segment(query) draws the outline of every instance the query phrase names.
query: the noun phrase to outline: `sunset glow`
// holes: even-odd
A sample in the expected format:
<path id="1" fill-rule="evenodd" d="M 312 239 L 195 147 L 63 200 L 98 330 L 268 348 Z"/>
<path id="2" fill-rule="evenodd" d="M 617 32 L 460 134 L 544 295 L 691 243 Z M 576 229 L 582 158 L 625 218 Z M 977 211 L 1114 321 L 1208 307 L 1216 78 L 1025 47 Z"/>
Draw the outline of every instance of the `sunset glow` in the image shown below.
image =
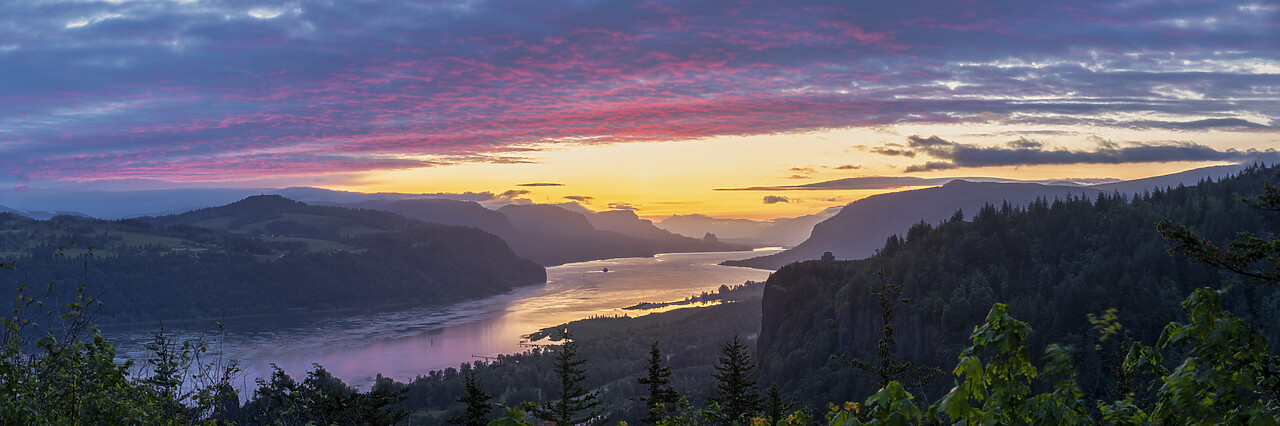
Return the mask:
<path id="1" fill-rule="evenodd" d="M 800 191 L 783 187 L 863 176 L 990 177 L 1027 180 L 1137 178 L 1251 159 L 1280 143 L 1280 6 L 1248 0 L 1175 5 L 1143 2 L 918 2 L 912 3 L 564 2 L 556 4 L 517 2 L 291 2 L 274 6 L 198 0 L 194 1 L 26 2 L 8 5 L 0 24 L 0 179 L 6 197 L 75 184 L 103 188 L 311 186 L 365 192 L 451 193 L 489 192 L 538 203 L 578 202 L 591 209 L 630 208 L 647 217 L 692 213 L 757 219 L 801 215 L 901 187 Z"/>

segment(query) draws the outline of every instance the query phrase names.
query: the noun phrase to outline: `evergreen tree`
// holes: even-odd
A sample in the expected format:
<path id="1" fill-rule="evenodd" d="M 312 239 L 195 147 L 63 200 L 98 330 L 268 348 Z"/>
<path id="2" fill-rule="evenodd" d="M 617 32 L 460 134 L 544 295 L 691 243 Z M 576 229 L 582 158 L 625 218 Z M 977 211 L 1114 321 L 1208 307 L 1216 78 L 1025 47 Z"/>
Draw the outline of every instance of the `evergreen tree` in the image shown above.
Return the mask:
<path id="1" fill-rule="evenodd" d="M 586 362 L 577 356 L 577 344 L 567 329 L 561 329 L 565 342 L 556 354 L 552 368 L 559 378 L 561 387 L 560 398 L 534 410 L 533 414 L 536 418 L 553 423 L 558 426 L 568 426 L 582 424 L 600 415 L 602 411 L 595 409 L 601 404 L 598 391 L 588 391 L 582 384 L 586 378 L 585 370 L 580 366 Z"/>
<path id="2" fill-rule="evenodd" d="M 643 421 L 651 424 L 655 424 L 662 420 L 663 415 L 675 409 L 680 399 L 680 395 L 673 387 L 669 385 L 671 373 L 670 368 L 662 365 L 662 355 L 656 340 L 651 345 L 650 357 L 647 369 L 647 375 L 638 378 L 638 383 L 649 386 L 649 396 L 636 398 L 646 402 L 647 414 Z"/>
<path id="3" fill-rule="evenodd" d="M 852 359 L 842 356 L 841 360 L 857 368 L 873 373 L 878 376 L 877 388 L 882 388 L 892 381 L 902 382 L 906 377 L 918 377 L 918 380 L 906 386 L 919 389 L 943 374 L 941 370 L 932 366 L 915 366 L 909 361 L 904 362 L 895 350 L 896 341 L 894 337 L 895 331 L 893 321 L 898 306 L 907 304 L 910 299 L 899 297 L 903 285 L 885 283 L 885 272 L 881 270 L 877 273 L 881 284 L 881 290 L 870 289 L 870 293 L 877 296 L 882 309 L 882 336 L 878 342 L 876 349 L 879 365 L 864 360 Z"/>
<path id="4" fill-rule="evenodd" d="M 451 424 L 469 426 L 484 426 L 490 423 L 488 416 L 494 407 L 490 402 L 492 396 L 481 389 L 476 378 L 475 369 L 463 369 L 465 384 L 465 393 L 456 399 L 456 401 L 466 404 L 466 411 L 461 415 L 448 419 L 447 422 Z"/>
<path id="5" fill-rule="evenodd" d="M 301 382 L 296 381 L 277 366 L 272 363 L 273 373 L 270 381 L 258 379 L 254 398 L 247 402 L 243 410 L 248 418 L 244 419 L 245 423 L 260 424 L 342 424 L 395 425 L 406 417 L 407 413 L 395 406 L 407 397 L 409 387 L 394 389 L 376 387 L 365 394 L 349 386 L 319 365 L 313 363 L 314 370 L 307 373 L 307 377 Z"/>
<path id="6" fill-rule="evenodd" d="M 1195 260 L 1217 269 L 1230 271 L 1252 279 L 1256 283 L 1274 287 L 1280 287 L 1280 240 L 1273 235 L 1262 238 L 1249 231 L 1241 232 L 1224 247 L 1219 247 L 1207 239 L 1201 237 L 1184 224 L 1175 224 L 1168 218 L 1163 218 L 1157 225 L 1157 229 L 1165 239 L 1174 241 L 1177 245 L 1168 251 L 1172 253 L 1182 253 Z M 1243 201 L 1262 211 L 1276 212 L 1280 211 L 1280 189 L 1268 182 L 1265 185 L 1263 194 Z"/>
<path id="7" fill-rule="evenodd" d="M 713 367 L 718 372 L 712 375 L 717 379 L 717 395 L 711 399 L 720 405 L 723 419 L 730 422 L 735 422 L 743 420 L 759 408 L 758 384 L 753 376 L 755 364 L 747 350 L 747 346 L 741 342 L 735 334 L 733 341 L 722 345 L 723 356 L 719 358 L 719 363 Z"/>
<path id="8" fill-rule="evenodd" d="M 767 419 L 769 424 L 776 424 L 783 420 L 786 415 L 786 412 L 795 406 L 794 402 L 785 401 L 781 396 L 778 385 L 772 385 L 766 391 L 765 397 L 762 406 L 763 413 Z"/>

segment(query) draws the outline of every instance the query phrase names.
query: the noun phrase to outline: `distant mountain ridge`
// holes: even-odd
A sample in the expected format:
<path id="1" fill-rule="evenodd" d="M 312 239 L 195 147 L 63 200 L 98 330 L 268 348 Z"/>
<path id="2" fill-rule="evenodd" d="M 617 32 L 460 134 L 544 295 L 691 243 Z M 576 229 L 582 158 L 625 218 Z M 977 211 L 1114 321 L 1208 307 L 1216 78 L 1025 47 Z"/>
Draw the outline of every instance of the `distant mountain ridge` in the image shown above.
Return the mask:
<path id="1" fill-rule="evenodd" d="M 972 214 L 985 204 L 1000 204 L 1006 201 L 1016 205 L 1026 204 L 1038 198 L 1062 197 L 1069 194 L 1095 196 L 1100 190 L 1071 186 L 1054 186 L 1030 183 L 982 183 L 956 180 L 939 187 L 880 194 L 865 198 L 846 205 L 838 214 L 814 226 L 809 239 L 791 249 L 768 256 L 725 262 L 726 265 L 754 267 L 764 269 L 775 269 L 792 262 L 819 258 L 829 250 L 839 259 L 860 259 L 871 255 L 884 244 L 886 239 L 893 234 L 902 234 L 906 229 L 919 222 L 936 223 L 951 216 L 958 210 Z"/>
<path id="2" fill-rule="evenodd" d="M 490 210 L 475 202 L 443 199 L 413 199 L 386 203 L 361 203 L 369 208 L 384 210 L 428 222 L 475 227 L 494 234 L 505 240 L 516 254 L 545 266 L 552 266 L 565 263 L 621 257 L 645 257 L 664 252 L 727 251 L 749 250 L 747 246 L 689 238 L 664 231 L 631 212 L 604 212 L 584 214 L 571 211 L 557 205 L 508 205 L 496 210 Z"/>
<path id="3" fill-rule="evenodd" d="M 204 208 L 165 216 L 137 218 L 157 226 L 192 225 L 216 230 L 246 234 L 276 234 L 281 222 L 297 222 L 305 217 L 299 216 L 286 217 L 285 214 L 306 215 L 306 219 L 320 222 L 309 225 L 316 228 L 322 225 L 328 228 L 293 231 L 289 232 L 305 236 L 316 236 L 320 234 L 330 238 L 341 238 L 343 234 L 411 229 L 417 227 L 438 227 L 442 225 L 419 221 L 389 212 L 332 206 L 314 206 L 277 195 L 255 195 L 223 206 Z"/>
<path id="4" fill-rule="evenodd" d="M 1019 206 L 1025 205 L 1038 198 L 1052 200 L 1070 195 L 1094 197 L 1101 192 L 1119 192 L 1128 196 L 1158 187 L 1175 187 L 1179 184 L 1192 185 L 1203 179 L 1224 177 L 1244 169 L 1244 164 L 1203 168 L 1164 176 L 1094 186 L 1066 185 L 1049 185 L 1034 183 L 997 183 L 956 180 L 939 187 L 880 194 L 865 198 L 846 205 L 839 213 L 815 225 L 808 239 L 791 249 L 768 256 L 725 262 L 726 265 L 751 267 L 774 270 L 788 263 L 819 258 L 829 250 L 838 259 L 860 259 L 873 255 L 892 234 L 904 235 L 909 227 L 922 221 L 932 224 L 948 219 L 959 209 L 967 215 L 973 215 L 985 204 L 1000 205 L 1006 202 Z"/>
<path id="5" fill-rule="evenodd" d="M 780 218 L 768 221 L 728 218 L 716 218 L 699 214 L 677 215 L 667 216 L 656 225 L 665 230 L 688 236 L 698 236 L 707 233 L 715 234 L 720 240 L 758 246 L 792 246 L 802 242 L 809 236 L 814 225 L 838 213 L 843 208 L 838 206 L 825 209 L 817 213 L 791 218 Z"/>
<path id="6" fill-rule="evenodd" d="M 307 204 L 278 195 L 258 194 L 218 207 L 208 207 L 159 216 L 147 216 L 141 218 L 156 225 L 187 224 L 236 233 L 272 235 L 282 226 L 296 227 L 300 224 L 268 220 L 254 227 L 253 215 L 298 213 L 298 209 L 340 216 L 369 217 L 394 213 L 428 223 L 479 228 L 504 239 L 519 257 L 533 260 L 543 266 L 620 257 L 645 257 L 667 252 L 739 251 L 754 248 L 746 245 L 686 237 L 661 229 L 630 211 L 576 212 L 559 205 L 510 205 L 495 211 L 476 202 L 442 198 L 425 198 L 396 193 L 366 194 L 310 188 L 288 188 L 276 191 L 314 200 L 332 200 L 324 205 Z M 209 193 L 223 196 L 236 191 L 195 191 L 199 194 Z M 347 208 L 370 210 L 357 216 L 345 212 Z M 55 214 L 41 214 L 38 218 L 47 219 Z M 168 195 L 167 189 L 153 194 Z M 518 223 L 514 226 L 508 216 L 512 216 Z M 395 220 L 382 217 L 389 223 Z"/>
<path id="7" fill-rule="evenodd" d="M 611 210 L 587 214 L 586 217 L 593 227 L 599 230 L 619 233 L 636 237 L 654 240 L 682 241 L 695 236 L 680 235 L 658 227 L 652 221 L 640 218 L 633 210 Z"/>
<path id="8" fill-rule="evenodd" d="M 510 228 L 511 224 L 506 215 L 485 207 L 474 201 L 464 201 L 436 198 L 419 198 L 391 202 L 381 201 L 369 202 L 352 205 L 370 209 L 387 211 L 427 222 L 459 226 L 467 226 L 479 228 L 497 234 Z"/>
<path id="9" fill-rule="evenodd" d="M 661 252 L 682 251 L 735 250 L 766 245 L 793 246 L 807 251 L 777 254 L 769 260 L 744 260 L 736 263 L 770 269 L 781 266 L 781 262 L 814 258 L 829 249 L 842 258 L 864 257 L 874 250 L 875 244 L 867 243 L 857 247 L 837 245 L 822 250 L 808 249 L 819 241 L 799 247 L 812 236 L 817 224 L 834 216 L 843 208 L 833 207 L 812 215 L 763 221 L 712 218 L 698 214 L 670 216 L 655 224 L 625 211 L 593 212 L 570 205 L 558 207 L 584 215 L 593 230 L 579 225 L 565 235 L 548 235 L 531 226 L 521 229 L 514 228 L 503 214 L 490 209 L 502 200 L 490 193 L 441 194 L 363 193 L 303 187 L 280 189 L 216 188 L 31 193 L 5 200 L 5 208 L 29 217 L 48 219 L 60 214 L 114 218 L 136 217 L 143 213 L 158 214 L 176 214 L 212 205 L 223 205 L 256 194 L 279 194 L 313 205 L 329 205 L 377 209 L 400 202 L 396 212 L 429 222 L 476 227 L 502 237 L 523 257 L 533 259 L 546 266 L 576 261 L 629 256 L 646 256 Z M 1204 177 L 1218 178 L 1240 169 L 1244 165 L 1228 165 L 1199 169 L 1171 175 L 1095 186 L 1083 186 L 1068 182 L 1048 187 L 1135 193 L 1158 186 L 1192 184 Z M 982 203 L 951 206 L 903 206 L 903 223 L 883 223 L 888 227 L 866 235 L 845 233 L 852 239 L 884 240 L 889 234 L 903 232 L 907 226 L 920 220 L 934 222 L 947 218 L 959 207 L 969 212 Z M 14 201 L 41 206 L 42 210 L 22 210 L 22 205 L 12 205 Z M 716 234 L 717 241 L 702 241 L 706 233 Z M 926 215 L 911 215 L 912 210 L 931 212 Z M 844 232 L 825 226 L 823 232 Z M 995 204 L 1004 201 L 1001 197 L 987 200 Z M 620 246 L 620 241 L 633 243 L 631 248 Z M 862 221 L 875 222 L 881 219 L 866 217 Z M 1055 190 L 1044 195 L 1060 193 Z"/>
<path id="10" fill-rule="evenodd" d="M 1172 174 L 1092 186 L 1090 187 L 1106 191 L 1117 191 L 1126 195 L 1132 195 L 1159 188 L 1163 189 L 1170 188 L 1175 188 L 1180 185 L 1189 186 L 1197 185 L 1201 180 L 1214 179 L 1222 179 L 1239 173 L 1249 167 L 1249 164 L 1235 164 L 1200 168 Z"/>

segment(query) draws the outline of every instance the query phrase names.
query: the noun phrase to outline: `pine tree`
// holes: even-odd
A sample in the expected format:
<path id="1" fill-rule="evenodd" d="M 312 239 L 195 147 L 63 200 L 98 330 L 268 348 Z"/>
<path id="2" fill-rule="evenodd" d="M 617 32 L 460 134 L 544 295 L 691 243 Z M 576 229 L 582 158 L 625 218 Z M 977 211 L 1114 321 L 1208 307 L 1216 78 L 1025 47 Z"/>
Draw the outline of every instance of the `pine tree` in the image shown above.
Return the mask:
<path id="1" fill-rule="evenodd" d="M 733 422 L 743 420 L 758 409 L 759 405 L 758 385 L 753 376 L 755 364 L 748 353 L 746 345 L 740 342 L 739 337 L 735 335 L 733 341 L 722 345 L 723 356 L 719 358 L 719 363 L 714 367 L 718 373 L 712 374 L 717 380 L 717 395 L 711 399 L 720 405 L 722 416 L 726 421 Z"/>
<path id="2" fill-rule="evenodd" d="M 473 369 L 464 369 L 465 391 L 456 401 L 466 404 L 466 411 L 459 416 L 450 418 L 446 421 L 451 424 L 469 426 L 484 426 L 490 424 L 488 417 L 494 406 L 490 403 L 492 396 L 480 388 Z"/>
<path id="3" fill-rule="evenodd" d="M 534 410 L 533 414 L 536 418 L 553 423 L 558 426 L 568 426 L 582 424 L 600 415 L 601 411 L 596 409 L 601 404 L 598 391 L 588 391 L 582 384 L 586 378 L 585 370 L 580 366 L 586 362 L 577 358 L 577 345 L 567 329 L 561 329 L 565 342 L 560 348 L 553 362 L 553 369 L 560 379 L 561 389 L 560 398 Z"/>
<path id="4" fill-rule="evenodd" d="M 649 396 L 636 398 L 646 402 L 648 413 L 642 420 L 647 423 L 655 424 L 662 420 L 664 414 L 675 409 L 680 399 L 680 395 L 673 387 L 669 385 L 671 373 L 670 368 L 662 365 L 662 355 L 656 340 L 651 345 L 650 357 L 647 369 L 647 375 L 638 378 L 638 383 L 649 386 Z"/>

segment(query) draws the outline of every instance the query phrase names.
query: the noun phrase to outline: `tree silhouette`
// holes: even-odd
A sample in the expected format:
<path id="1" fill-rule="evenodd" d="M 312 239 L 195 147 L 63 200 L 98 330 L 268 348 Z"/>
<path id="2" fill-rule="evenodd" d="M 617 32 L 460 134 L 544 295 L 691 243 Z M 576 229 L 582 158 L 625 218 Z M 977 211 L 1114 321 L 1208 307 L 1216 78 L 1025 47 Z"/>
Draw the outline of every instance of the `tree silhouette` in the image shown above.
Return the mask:
<path id="1" fill-rule="evenodd" d="M 783 420 L 786 415 L 786 412 L 795 406 L 794 402 L 787 401 L 782 398 L 778 385 L 772 385 L 766 391 L 764 400 L 761 408 L 769 423 L 767 424 L 776 424 Z"/>
<path id="2" fill-rule="evenodd" d="M 651 345 L 650 357 L 647 368 L 647 375 L 638 378 L 638 382 L 649 387 L 649 396 L 636 398 L 646 402 L 647 414 L 642 420 L 648 423 L 655 424 L 662 420 L 663 415 L 673 410 L 680 399 L 680 395 L 670 384 L 671 369 L 662 364 L 662 355 L 656 340 Z"/>
<path id="3" fill-rule="evenodd" d="M 878 365 L 868 361 L 856 359 L 851 360 L 841 355 L 842 361 L 860 369 L 873 373 L 878 376 L 877 388 L 884 388 L 891 381 L 902 381 L 909 377 L 916 377 L 917 381 L 907 384 L 911 388 L 920 388 L 944 374 L 939 368 L 931 366 L 915 366 L 910 362 L 904 362 L 896 352 L 893 321 L 898 306 L 908 303 L 910 299 L 898 297 L 902 288 L 902 284 L 889 284 L 884 282 L 884 271 L 880 270 L 878 274 L 881 284 L 880 290 L 870 289 L 870 293 L 877 296 L 882 309 L 882 335 L 876 346 Z"/>
<path id="4" fill-rule="evenodd" d="M 488 416 L 493 407 L 490 401 L 492 396 L 481 389 L 476 378 L 475 370 L 471 369 L 463 370 L 465 385 L 465 393 L 455 400 L 466 404 L 466 411 L 458 416 L 447 419 L 448 423 L 457 425 L 472 426 L 484 426 L 490 423 Z"/>
<path id="5" fill-rule="evenodd" d="M 532 414 L 539 419 L 551 422 L 558 426 L 569 426 L 584 423 L 600 415 L 601 411 L 596 409 L 601 404 L 598 391 L 589 391 L 581 384 L 586 378 L 585 370 L 581 366 L 586 361 L 578 358 L 577 354 L 578 346 L 567 329 L 561 329 L 565 342 L 560 348 L 553 362 L 553 369 L 559 378 L 561 387 L 560 398 L 535 409 Z"/>
<path id="6" fill-rule="evenodd" d="M 755 364 L 748 353 L 746 345 L 740 342 L 739 337 L 735 335 L 733 341 L 722 344 L 723 356 L 719 358 L 719 363 L 713 367 L 718 372 L 712 375 L 717 379 L 717 394 L 711 399 L 720 405 L 723 419 L 732 422 L 739 421 L 757 410 L 759 406 L 758 384 L 753 376 Z"/>

